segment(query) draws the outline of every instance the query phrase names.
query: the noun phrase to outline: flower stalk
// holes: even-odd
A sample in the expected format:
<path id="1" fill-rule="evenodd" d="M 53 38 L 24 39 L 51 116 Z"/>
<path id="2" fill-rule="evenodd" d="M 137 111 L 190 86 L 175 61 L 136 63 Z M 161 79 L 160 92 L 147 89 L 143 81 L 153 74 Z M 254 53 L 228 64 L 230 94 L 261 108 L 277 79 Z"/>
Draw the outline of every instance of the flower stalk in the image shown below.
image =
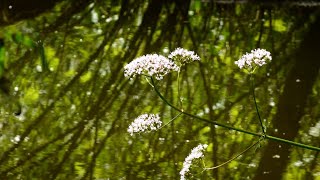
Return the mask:
<path id="1" fill-rule="evenodd" d="M 258 137 L 262 137 L 265 139 L 267 139 L 283 143 L 306 149 L 317 151 L 319 151 L 320 153 L 320 148 L 318 147 L 308 145 L 284 139 L 269 135 L 265 134 L 262 134 L 245 130 L 238 128 L 226 125 L 222 123 L 214 121 L 204 118 L 191 114 L 187 112 L 183 111 L 179 108 L 170 103 L 160 92 L 157 87 L 153 78 L 154 77 L 150 77 L 150 81 L 155 91 L 160 98 L 169 106 L 175 110 L 182 113 L 183 114 L 193 118 L 197 119 L 201 121 L 219 126 L 227 129 L 232 130 L 254 136 Z"/>
<path id="2" fill-rule="evenodd" d="M 208 168 L 204 168 L 204 170 L 210 170 L 218 168 L 223 166 L 231 162 L 236 159 L 240 156 L 247 152 L 249 150 L 254 147 L 262 141 L 260 140 L 264 140 L 260 138 L 259 140 L 252 144 L 244 150 L 235 156 L 223 163 L 219 165 L 212 167 Z"/>
<path id="3" fill-rule="evenodd" d="M 264 127 L 259 111 L 258 106 L 256 100 L 255 91 L 254 84 L 254 80 L 253 73 L 250 73 L 251 86 L 253 97 L 253 98 L 255 105 L 256 113 L 257 113 L 260 124 L 262 131 L 263 134 L 266 135 L 265 125 Z"/>

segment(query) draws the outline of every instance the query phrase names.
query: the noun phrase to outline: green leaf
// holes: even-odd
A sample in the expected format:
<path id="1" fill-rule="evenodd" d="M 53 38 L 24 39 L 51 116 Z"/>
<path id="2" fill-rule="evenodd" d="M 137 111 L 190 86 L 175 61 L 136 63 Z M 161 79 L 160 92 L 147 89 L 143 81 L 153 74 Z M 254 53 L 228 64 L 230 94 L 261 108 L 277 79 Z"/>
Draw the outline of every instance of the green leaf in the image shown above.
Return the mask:
<path id="1" fill-rule="evenodd" d="M 33 41 L 30 37 L 26 36 L 21 33 L 15 33 L 13 34 L 12 35 L 12 39 L 15 43 L 24 45 L 30 48 L 36 47 L 35 46 L 35 45 Z"/>
<path id="2" fill-rule="evenodd" d="M 42 68 L 44 71 L 48 71 L 49 70 L 48 63 L 45 52 L 45 49 L 42 42 L 41 41 L 38 45 L 38 48 L 41 61 Z"/>

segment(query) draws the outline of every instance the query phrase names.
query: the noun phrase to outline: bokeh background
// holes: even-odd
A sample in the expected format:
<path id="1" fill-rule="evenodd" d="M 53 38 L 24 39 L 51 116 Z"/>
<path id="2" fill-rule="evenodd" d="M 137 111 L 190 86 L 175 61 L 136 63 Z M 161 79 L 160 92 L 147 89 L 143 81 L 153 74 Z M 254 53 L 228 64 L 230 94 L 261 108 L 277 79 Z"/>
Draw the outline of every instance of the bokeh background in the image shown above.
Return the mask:
<path id="1" fill-rule="evenodd" d="M 207 167 L 218 165 L 230 159 L 252 144 L 258 138 L 252 136 L 215 126 L 184 115 L 180 116 L 167 126 L 155 132 L 130 136 L 127 130 L 130 123 L 138 116 L 144 113 L 159 113 L 163 122 L 168 122 L 178 114 L 160 99 L 143 76 L 130 80 L 124 77 L 123 67 L 135 58 L 145 54 L 154 53 L 166 56 L 177 47 L 194 51 L 201 57 L 201 61 L 188 64 L 181 71 L 180 87 L 185 111 L 221 123 L 259 133 L 261 129 L 250 90 L 250 76 L 234 64 L 244 53 L 256 48 L 266 49 L 272 53 L 272 62 L 255 71 L 255 87 L 258 106 L 268 134 L 313 146 L 320 147 L 320 81 L 319 77 L 320 61 L 320 4 L 315 1 L 272 1 L 158 0 L 140 0 L 102 1 L 94 0 L 46 1 L 0 0 L 0 122 L 0 179 L 179 179 L 184 158 L 200 143 L 209 145 L 203 160 Z M 188 177 L 192 179 L 274 179 L 320 179 L 320 165 L 319 152 L 265 140 L 232 162 L 215 170 L 204 171 L 202 162 L 195 163 Z M 176 73 L 172 73 L 156 83 L 160 91 L 173 104 L 179 104 Z"/>

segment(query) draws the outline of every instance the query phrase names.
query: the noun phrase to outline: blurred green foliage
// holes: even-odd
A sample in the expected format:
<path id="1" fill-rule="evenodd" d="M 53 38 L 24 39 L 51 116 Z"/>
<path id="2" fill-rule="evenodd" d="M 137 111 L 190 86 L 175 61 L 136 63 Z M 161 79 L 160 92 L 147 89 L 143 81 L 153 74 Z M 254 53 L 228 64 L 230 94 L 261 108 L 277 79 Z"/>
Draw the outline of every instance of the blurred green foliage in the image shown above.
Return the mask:
<path id="1" fill-rule="evenodd" d="M 208 1 L 108 1 L 81 1 L 59 2 L 53 9 L 33 19 L 27 19 L 2 28 L 0 46 L 0 75 L 7 80 L 8 94 L 0 92 L 0 179 L 179 179 L 179 172 L 185 158 L 194 146 L 200 143 L 205 143 L 209 145 L 204 161 L 208 166 L 221 164 L 243 150 L 253 142 L 253 137 L 206 124 L 186 116 L 179 117 L 169 125 L 154 133 L 136 135 L 131 137 L 127 132 L 128 125 L 139 115 L 145 113 L 159 113 L 165 124 L 178 114 L 163 103 L 142 76 L 129 81 L 123 75 L 123 66 L 139 56 L 149 53 L 156 53 L 166 55 L 177 47 L 193 50 L 201 57 L 201 62 L 188 65 L 181 70 L 181 91 L 185 111 L 210 119 L 247 130 L 259 132 L 260 128 L 250 93 L 249 75 L 239 70 L 234 63 L 244 53 L 258 47 L 270 50 L 274 60 L 256 73 L 256 94 L 263 119 L 269 123 L 268 132 L 275 131 L 273 122 L 277 109 L 278 99 L 282 92 L 286 76 L 292 65 L 291 57 L 302 40 L 315 16 L 317 8 L 304 15 L 304 7 L 290 6 L 290 8 L 274 6 L 267 7 L 257 4 L 221 4 Z M 252 179 L 256 173 L 266 145 L 262 144 L 261 148 L 253 150 L 215 171 L 203 171 L 201 162 L 193 167 L 194 179 Z M 320 178 L 320 168 L 318 153 L 293 147 L 286 172 L 282 172 L 284 179 Z M 319 146 L 319 139 L 308 134 L 309 130 L 319 119 L 318 91 L 320 84 L 318 79 L 305 109 L 296 141 Z M 177 89 L 177 74 L 172 73 L 156 84 L 171 103 L 178 104 Z M 21 114 L 14 116 L 17 106 L 21 106 Z M 299 166 L 294 165 L 298 161 L 304 162 Z M 4 83 L 0 80 L 1 89 Z"/>

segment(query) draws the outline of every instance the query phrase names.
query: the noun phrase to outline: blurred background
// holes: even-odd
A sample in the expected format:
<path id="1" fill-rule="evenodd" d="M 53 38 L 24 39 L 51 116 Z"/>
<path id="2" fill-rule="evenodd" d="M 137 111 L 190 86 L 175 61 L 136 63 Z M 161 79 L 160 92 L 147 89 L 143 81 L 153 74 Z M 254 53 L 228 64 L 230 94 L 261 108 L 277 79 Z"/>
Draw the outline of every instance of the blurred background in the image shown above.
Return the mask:
<path id="1" fill-rule="evenodd" d="M 188 64 L 181 69 L 180 86 L 185 111 L 208 119 L 253 132 L 262 133 L 250 90 L 250 76 L 234 64 L 244 53 L 256 48 L 262 48 L 271 52 L 272 62 L 255 71 L 255 88 L 257 101 L 262 119 L 267 126 L 267 134 L 318 147 L 320 146 L 320 81 L 319 77 L 320 61 L 320 3 L 313 1 L 269 1 L 161 0 L 143 0 L 100 1 L 96 0 L 46 1 L 0 0 L 0 175 L 1 179 L 179 179 L 183 161 L 193 148 L 200 143 L 209 145 L 203 160 L 208 168 L 231 159 L 259 138 L 216 126 L 182 115 L 167 126 L 155 132 L 131 136 L 127 131 L 129 124 L 138 116 L 145 113 L 159 113 L 164 124 L 179 114 L 161 100 L 143 76 L 130 80 L 124 77 L 123 67 L 135 58 L 145 54 L 156 53 L 166 56 L 178 47 L 194 51 L 201 57 L 201 61 Z M 195 163 L 188 175 L 188 179 L 274 179 L 320 179 L 320 163 L 319 152 L 305 149 L 269 140 L 265 140 L 232 162 L 215 170 L 203 171 L 203 162 Z M 177 74 L 171 73 L 156 83 L 163 95 L 175 105 L 179 105 Z"/>

